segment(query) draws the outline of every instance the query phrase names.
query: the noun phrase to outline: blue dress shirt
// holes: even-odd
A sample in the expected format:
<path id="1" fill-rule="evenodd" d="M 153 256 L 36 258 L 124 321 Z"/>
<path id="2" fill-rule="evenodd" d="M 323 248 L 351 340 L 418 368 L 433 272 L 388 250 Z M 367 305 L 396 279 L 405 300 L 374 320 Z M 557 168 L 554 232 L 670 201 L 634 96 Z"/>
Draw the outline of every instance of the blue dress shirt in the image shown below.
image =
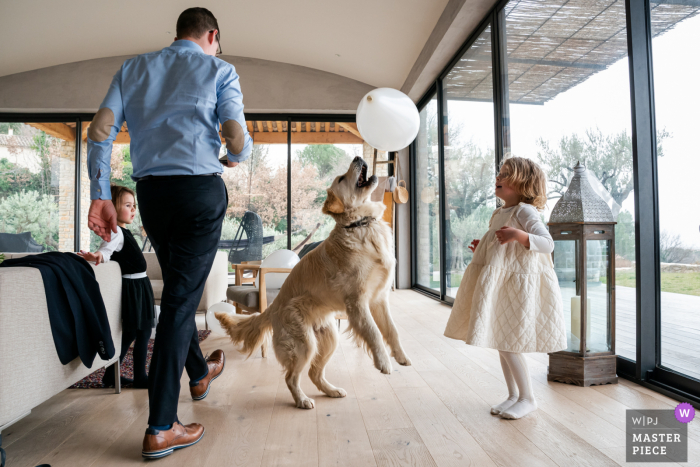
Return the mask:
<path id="1" fill-rule="evenodd" d="M 125 61 L 114 77 L 101 107 L 108 107 L 114 113 L 114 122 L 109 137 L 100 143 L 88 138 L 88 173 L 90 181 L 91 199 L 110 199 L 110 162 L 113 142 L 126 119 L 131 142 L 130 149 L 134 180 L 149 175 L 199 175 L 223 172 L 223 167 L 218 159 L 222 143 L 219 133 L 220 124 L 232 119 L 240 124 L 245 134 L 244 147 L 239 154 L 227 153 L 228 160 L 235 162 L 245 161 L 250 155 L 253 142 L 247 130 L 238 75 L 232 65 L 215 57 L 205 54 L 200 46 L 190 40 L 179 40 L 159 51 L 143 54 Z"/>

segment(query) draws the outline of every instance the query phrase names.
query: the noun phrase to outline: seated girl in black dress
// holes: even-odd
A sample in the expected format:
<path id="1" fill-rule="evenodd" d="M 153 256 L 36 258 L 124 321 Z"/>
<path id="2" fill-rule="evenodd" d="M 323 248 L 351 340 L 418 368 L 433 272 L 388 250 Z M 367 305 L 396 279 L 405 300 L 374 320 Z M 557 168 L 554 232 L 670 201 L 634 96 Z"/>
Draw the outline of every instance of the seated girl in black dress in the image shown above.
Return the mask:
<path id="1" fill-rule="evenodd" d="M 78 254 L 88 261 L 93 261 L 96 265 L 112 260 L 120 264 L 122 275 L 122 311 L 123 331 L 119 363 L 123 361 L 129 347 L 135 341 L 133 354 L 134 370 L 134 380 L 122 377 L 122 384 L 133 383 L 135 388 L 147 388 L 148 380 L 146 369 L 147 348 L 152 329 L 155 325 L 154 298 L 150 281 L 146 275 L 147 264 L 139 246 L 130 231 L 124 227 L 134 220 L 136 208 L 135 193 L 127 187 L 111 185 L 111 195 L 117 214 L 118 231 L 112 234 L 110 242 L 103 241 L 96 253 L 82 251 Z M 108 367 L 102 380 L 104 387 L 115 386 L 114 367 Z"/>

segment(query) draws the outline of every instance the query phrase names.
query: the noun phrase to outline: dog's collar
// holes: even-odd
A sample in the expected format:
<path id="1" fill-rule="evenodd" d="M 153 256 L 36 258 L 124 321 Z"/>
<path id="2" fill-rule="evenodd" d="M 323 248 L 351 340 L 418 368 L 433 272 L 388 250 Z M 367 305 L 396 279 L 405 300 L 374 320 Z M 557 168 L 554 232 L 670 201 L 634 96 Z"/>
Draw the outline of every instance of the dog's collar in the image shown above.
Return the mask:
<path id="1" fill-rule="evenodd" d="M 343 227 L 346 229 L 349 229 L 359 227 L 363 227 L 367 226 L 372 222 L 377 220 L 373 217 L 370 217 L 367 216 L 363 217 L 359 220 L 352 223 Z"/>

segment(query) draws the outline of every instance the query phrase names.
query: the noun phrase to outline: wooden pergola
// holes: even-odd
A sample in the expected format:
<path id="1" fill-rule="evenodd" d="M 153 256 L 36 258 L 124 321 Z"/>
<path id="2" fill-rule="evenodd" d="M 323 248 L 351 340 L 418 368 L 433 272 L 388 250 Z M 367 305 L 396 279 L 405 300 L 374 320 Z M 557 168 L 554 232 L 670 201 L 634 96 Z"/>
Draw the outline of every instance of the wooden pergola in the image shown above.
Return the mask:
<path id="1" fill-rule="evenodd" d="M 578 1 L 560 0 L 545 2 L 538 0 L 510 1 L 505 8 L 507 34 L 506 49 L 508 96 L 510 103 L 542 105 L 627 56 L 627 41 L 625 4 L 623 0 Z M 443 90 L 446 100 L 492 102 L 493 93 L 491 30 L 489 26 L 475 41 L 444 79 Z M 652 0 L 650 7 L 654 15 L 652 26 L 653 37 L 657 37 L 672 29 L 677 24 L 700 13 L 700 0 Z"/>
<path id="2" fill-rule="evenodd" d="M 342 122 L 291 122 L 291 144 L 362 144 L 364 141 L 357 129 L 356 123 Z M 287 144 L 288 137 L 287 132 L 288 123 L 284 121 L 247 121 L 247 128 L 255 144 Z M 66 141 L 75 141 L 75 131 L 76 125 L 73 121 L 68 123 L 26 123 L 48 134 Z M 129 144 L 131 140 L 126 122 L 114 142 L 116 144 Z M 82 141 L 87 141 L 87 131 L 91 122 L 83 122 L 81 136 Z"/>

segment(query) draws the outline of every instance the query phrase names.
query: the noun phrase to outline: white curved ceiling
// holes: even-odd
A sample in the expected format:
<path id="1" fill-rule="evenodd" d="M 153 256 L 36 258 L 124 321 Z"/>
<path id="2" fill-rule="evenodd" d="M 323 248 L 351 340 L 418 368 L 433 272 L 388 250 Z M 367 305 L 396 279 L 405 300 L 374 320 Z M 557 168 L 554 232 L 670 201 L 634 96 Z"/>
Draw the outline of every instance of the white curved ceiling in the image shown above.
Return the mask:
<path id="1" fill-rule="evenodd" d="M 97 58 L 142 53 L 162 48 L 170 44 L 175 34 L 175 23 L 180 12 L 191 6 L 202 6 L 211 10 L 218 19 L 221 31 L 222 49 L 225 54 L 257 58 L 305 66 L 345 76 L 378 87 L 385 86 L 400 88 L 444 10 L 447 0 L 206 0 L 197 2 L 178 0 L 76 0 L 72 1 L 40 0 L 0 0 L 0 76 L 67 63 Z"/>

